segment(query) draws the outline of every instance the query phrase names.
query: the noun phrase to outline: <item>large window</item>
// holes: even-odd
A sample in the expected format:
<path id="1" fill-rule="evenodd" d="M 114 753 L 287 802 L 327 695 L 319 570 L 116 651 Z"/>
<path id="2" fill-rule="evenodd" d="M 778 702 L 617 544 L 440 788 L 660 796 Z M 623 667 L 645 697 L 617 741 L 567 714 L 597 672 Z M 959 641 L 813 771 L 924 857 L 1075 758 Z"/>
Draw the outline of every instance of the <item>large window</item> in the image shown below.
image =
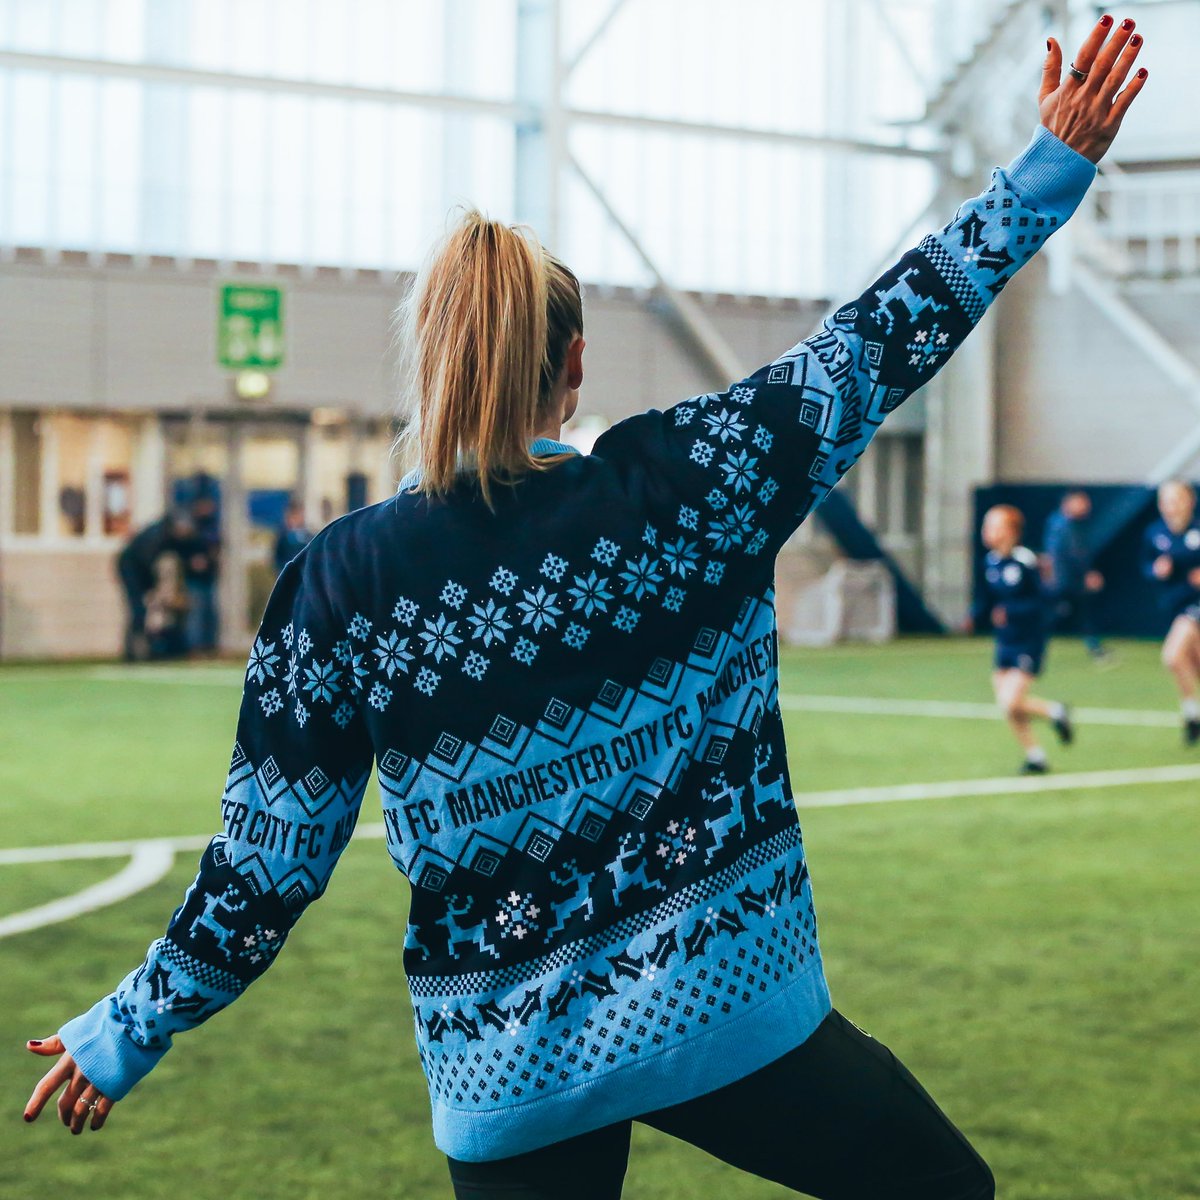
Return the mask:
<path id="1" fill-rule="evenodd" d="M 132 526 L 135 495 L 132 482 L 137 446 L 137 421 L 125 416 L 44 411 L 17 410 L 0 414 L 9 429 L 12 474 L 0 473 L 0 488 L 7 490 L 0 508 L 11 512 L 11 527 L 0 531 L 37 539 L 42 543 L 60 546 L 87 539 L 93 541 L 126 535 Z"/>
<path id="2" fill-rule="evenodd" d="M 918 134 L 896 123 L 921 116 L 925 94 L 958 41 L 969 43 L 1001 0 L 752 0 L 736 5 L 723 0 L 560 0 L 562 63 L 558 74 L 531 28 L 548 0 L 6 0 L 0 0 L 0 244 L 385 269 L 413 268 L 455 202 L 471 202 L 504 219 L 541 216 L 522 209 L 539 161 L 529 142 L 563 118 L 563 147 L 606 198 L 563 165 L 555 247 L 591 282 L 642 286 L 654 280 L 643 258 L 612 220 L 615 215 L 672 284 L 702 291 L 812 297 L 834 293 L 875 263 L 929 198 L 933 178 Z M 903 142 L 918 154 L 898 158 L 871 149 Z"/>

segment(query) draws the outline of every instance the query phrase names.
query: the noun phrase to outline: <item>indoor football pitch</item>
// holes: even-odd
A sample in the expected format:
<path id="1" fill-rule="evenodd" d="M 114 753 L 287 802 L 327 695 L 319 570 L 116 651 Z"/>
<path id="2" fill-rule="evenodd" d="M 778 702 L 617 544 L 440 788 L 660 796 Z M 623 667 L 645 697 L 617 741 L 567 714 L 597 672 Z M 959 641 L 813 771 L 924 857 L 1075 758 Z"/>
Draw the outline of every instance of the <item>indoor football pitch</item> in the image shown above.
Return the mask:
<path id="1" fill-rule="evenodd" d="M 1054 644 L 1043 692 L 1075 703 L 1080 736 L 1069 750 L 1047 743 L 1054 772 L 1045 778 L 1017 778 L 1018 750 L 991 705 L 984 640 L 900 641 L 887 646 L 785 652 L 780 691 L 834 1003 L 904 1060 L 992 1163 L 1004 1200 L 1176 1200 L 1200 1196 L 1200 966 L 1200 750 L 1182 747 L 1171 688 L 1151 644 L 1119 643 L 1110 669 L 1097 669 L 1074 641 Z M 274 969 L 229 1010 L 178 1042 L 159 1068 L 116 1108 L 103 1133 L 71 1138 L 49 1112 L 32 1127 L 20 1121 L 25 1098 L 48 1064 L 23 1049 L 110 990 L 161 931 L 190 880 L 204 836 L 214 831 L 236 714 L 240 673 L 236 666 L 141 668 L 73 664 L 0 669 L 0 1026 L 0 1196 L 140 1200 L 386 1200 L 449 1196 L 445 1164 L 433 1144 L 400 959 L 408 890 L 376 837 L 359 836 L 346 851 L 325 898 L 306 914 Z M 664 1135 L 637 1128 L 626 1193 L 630 1200 L 781 1198 L 784 1190 L 743 1176 Z M 361 836 L 380 819 L 374 785 L 364 803 Z"/>

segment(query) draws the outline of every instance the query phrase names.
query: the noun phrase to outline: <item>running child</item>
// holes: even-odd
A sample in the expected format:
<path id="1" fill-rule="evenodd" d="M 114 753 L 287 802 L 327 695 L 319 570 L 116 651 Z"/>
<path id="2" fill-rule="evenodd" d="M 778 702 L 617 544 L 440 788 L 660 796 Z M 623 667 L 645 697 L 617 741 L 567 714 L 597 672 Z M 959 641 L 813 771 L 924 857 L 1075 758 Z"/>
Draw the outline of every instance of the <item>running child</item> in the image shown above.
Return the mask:
<path id="1" fill-rule="evenodd" d="M 985 593 L 976 613 L 976 623 L 989 610 L 995 637 L 993 686 L 996 699 L 1025 755 L 1020 771 L 1024 774 L 1045 774 L 1049 768 L 1046 756 L 1032 728 L 1032 718 L 1049 720 L 1061 743 L 1068 746 L 1074 738 L 1068 705 L 1058 701 L 1046 701 L 1028 693 L 1033 681 L 1042 671 L 1050 625 L 1050 614 L 1036 556 L 1020 543 L 1024 528 L 1024 515 L 1012 505 L 997 505 L 986 512 L 980 533 L 988 552 L 985 561 Z"/>
<path id="2" fill-rule="evenodd" d="M 1157 584 L 1160 605 L 1171 621 L 1162 651 L 1163 665 L 1174 676 L 1181 700 L 1184 743 L 1190 747 L 1200 741 L 1200 539 L 1200 523 L 1196 517 L 1196 494 L 1191 486 L 1177 479 L 1163 484 L 1158 491 L 1158 505 L 1161 516 L 1145 531 L 1143 569 L 1146 576 Z"/>

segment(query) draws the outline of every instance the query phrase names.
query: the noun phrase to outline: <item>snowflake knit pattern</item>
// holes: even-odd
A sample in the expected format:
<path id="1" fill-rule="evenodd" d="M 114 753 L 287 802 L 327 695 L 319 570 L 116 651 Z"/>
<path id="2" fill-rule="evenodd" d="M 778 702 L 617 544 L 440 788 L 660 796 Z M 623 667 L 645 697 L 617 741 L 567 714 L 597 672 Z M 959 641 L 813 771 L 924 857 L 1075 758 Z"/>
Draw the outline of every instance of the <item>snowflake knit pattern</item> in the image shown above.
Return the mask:
<path id="1" fill-rule="evenodd" d="M 806 860 L 790 786 L 778 692 L 773 570 L 776 552 L 863 452 L 882 420 L 941 367 L 1009 279 L 1077 208 L 1095 169 L 1045 130 L 990 187 L 807 340 L 735 386 L 620 422 L 585 457 L 551 442 L 533 448 L 565 457 L 500 493 L 493 513 L 469 493 L 437 504 L 409 491 L 333 523 L 282 572 L 250 655 L 234 753 L 222 803 L 224 823 L 166 932 L 114 992 L 60 1032 L 85 1074 L 106 1096 L 121 1099 L 185 1031 L 227 1006 L 271 964 L 305 907 L 321 895 L 354 828 L 373 760 L 379 772 L 389 853 L 411 884 L 411 912 L 403 952 L 438 1147 L 462 1161 L 505 1157 L 707 1092 L 749 1074 L 802 1043 L 830 1010 Z"/>

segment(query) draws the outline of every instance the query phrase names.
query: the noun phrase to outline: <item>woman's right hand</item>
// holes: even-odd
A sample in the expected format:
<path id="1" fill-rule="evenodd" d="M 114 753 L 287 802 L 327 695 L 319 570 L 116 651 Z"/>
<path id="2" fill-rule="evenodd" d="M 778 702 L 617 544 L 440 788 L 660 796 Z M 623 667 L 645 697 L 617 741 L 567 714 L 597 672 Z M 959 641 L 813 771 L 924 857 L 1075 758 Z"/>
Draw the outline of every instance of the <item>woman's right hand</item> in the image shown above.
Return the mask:
<path id="1" fill-rule="evenodd" d="M 60 1038 L 56 1035 L 43 1040 L 31 1040 L 26 1044 L 30 1052 L 42 1056 L 59 1056 L 58 1061 L 38 1083 L 25 1107 L 24 1120 L 30 1122 L 36 1120 L 46 1104 L 59 1088 L 64 1088 L 57 1104 L 60 1122 L 76 1136 L 82 1132 L 90 1116 L 92 1130 L 96 1131 L 102 1128 L 115 1102 L 102 1094 L 91 1084 L 66 1050 Z"/>
<path id="2" fill-rule="evenodd" d="M 1128 18 L 1115 25 L 1111 15 L 1101 19 L 1075 55 L 1073 66 L 1088 77 L 1082 82 L 1069 73 L 1063 80 L 1063 51 L 1056 39 L 1050 38 L 1039 99 L 1041 123 L 1067 145 L 1094 163 L 1098 163 L 1110 147 L 1130 106 L 1145 83 L 1149 72 L 1140 68 L 1124 90 L 1120 90 L 1127 79 L 1143 43 L 1142 37 L 1134 33 L 1135 22 Z"/>

